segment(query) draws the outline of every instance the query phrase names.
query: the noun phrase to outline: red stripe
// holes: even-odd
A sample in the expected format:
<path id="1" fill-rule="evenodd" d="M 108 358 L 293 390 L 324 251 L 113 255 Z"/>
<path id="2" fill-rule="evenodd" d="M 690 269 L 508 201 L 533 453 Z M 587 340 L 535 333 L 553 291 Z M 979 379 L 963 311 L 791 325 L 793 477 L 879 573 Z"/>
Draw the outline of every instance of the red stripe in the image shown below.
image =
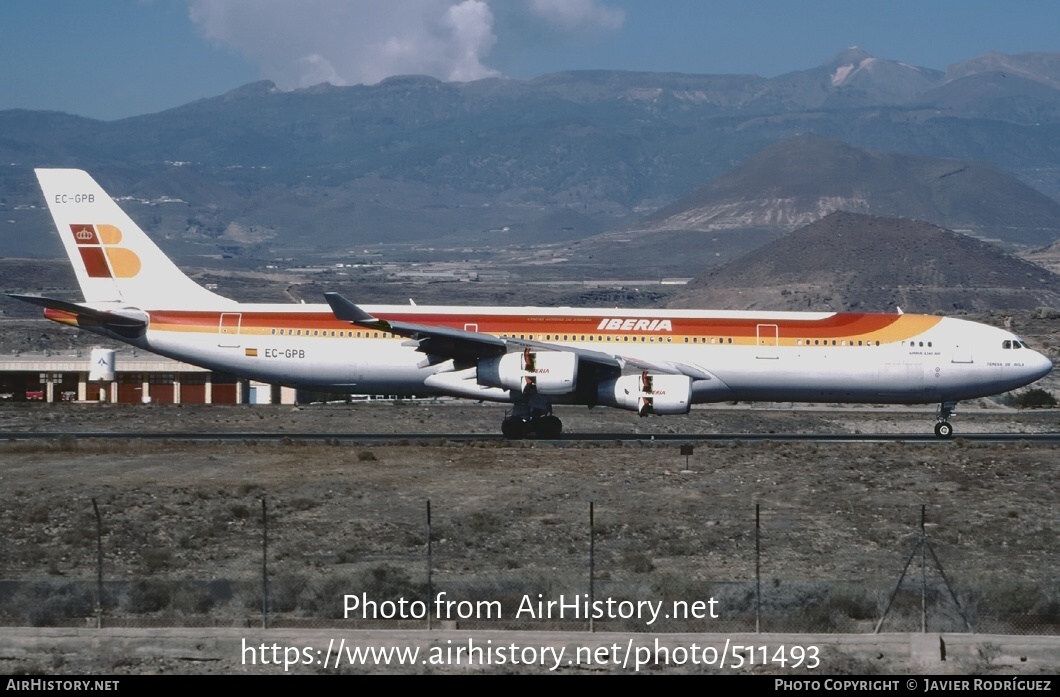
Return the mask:
<path id="1" fill-rule="evenodd" d="M 635 317 L 631 319 L 654 321 L 670 320 L 671 330 L 632 330 L 638 333 L 688 335 L 758 336 L 759 325 L 778 325 L 783 335 L 790 337 L 813 338 L 860 335 L 877 332 L 900 321 L 901 315 L 852 313 L 840 313 L 819 319 L 771 319 L 767 315 L 760 318 L 735 318 Z M 567 315 L 494 315 L 401 313 L 380 315 L 379 319 L 462 329 L 471 324 L 483 333 L 568 334 L 629 334 L 630 330 L 597 329 L 604 319 L 629 319 L 622 315 L 571 316 Z M 329 330 L 350 329 L 352 324 L 337 319 L 329 312 L 254 313 L 242 312 L 241 325 L 244 329 L 292 329 Z M 221 312 L 158 311 L 151 313 L 152 324 L 195 329 L 213 329 L 219 325 Z"/>

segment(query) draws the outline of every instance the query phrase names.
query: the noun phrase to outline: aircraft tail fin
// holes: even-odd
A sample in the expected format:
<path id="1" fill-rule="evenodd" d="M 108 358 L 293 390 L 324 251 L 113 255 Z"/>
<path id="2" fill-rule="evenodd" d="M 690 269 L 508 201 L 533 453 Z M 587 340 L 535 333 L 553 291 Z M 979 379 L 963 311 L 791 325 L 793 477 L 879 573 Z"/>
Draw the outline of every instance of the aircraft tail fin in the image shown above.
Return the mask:
<path id="1" fill-rule="evenodd" d="M 35 169 L 36 174 L 50 212 L 87 303 L 115 302 L 153 309 L 215 307 L 233 302 L 203 288 L 183 273 L 101 187 L 85 171 L 70 169 Z"/>

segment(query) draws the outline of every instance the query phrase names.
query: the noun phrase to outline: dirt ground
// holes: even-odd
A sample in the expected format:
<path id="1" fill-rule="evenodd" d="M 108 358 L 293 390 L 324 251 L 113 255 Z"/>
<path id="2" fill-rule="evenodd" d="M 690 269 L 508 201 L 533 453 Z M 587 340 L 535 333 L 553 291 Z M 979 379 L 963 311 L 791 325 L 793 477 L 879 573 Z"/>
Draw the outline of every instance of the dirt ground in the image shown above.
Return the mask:
<path id="1" fill-rule="evenodd" d="M 425 586 L 428 501 L 431 513 L 431 583 L 458 599 L 498 599 L 507 622 L 456 622 L 460 629 L 579 630 L 585 624 L 513 617 L 520 597 L 585 593 L 591 540 L 596 597 L 679 600 L 718 599 L 720 613 L 714 621 L 660 623 L 650 629 L 663 632 L 746 631 L 754 627 L 754 579 L 761 578 L 763 632 L 871 632 L 908 562 L 916 557 L 883 631 L 920 631 L 918 580 L 923 559 L 931 590 L 928 632 L 966 631 L 942 580 L 943 572 L 977 632 L 1056 635 L 1060 626 L 1060 511 L 1054 495 L 1060 457 L 1056 447 L 1024 441 L 992 446 L 956 438 L 948 442 L 755 443 L 749 440 L 699 444 L 686 460 L 675 443 L 490 441 L 344 445 L 287 440 L 258 442 L 250 436 L 238 442 L 201 443 L 60 438 L 0 443 L 0 580 L 21 583 L 11 598 L 0 583 L 0 615 L 13 625 L 61 625 L 92 620 L 93 609 L 70 582 L 92 589 L 97 569 L 94 500 L 101 514 L 105 580 L 115 597 L 105 611 L 105 626 L 261 626 L 260 596 L 239 588 L 254 587 L 262 566 L 262 501 L 267 502 L 270 596 L 275 626 L 397 628 L 421 625 L 343 619 L 337 605 L 345 593 L 376 593 L 378 598 L 419 597 Z M 474 432 L 496 435 L 503 409 L 459 403 L 274 406 L 0 405 L 0 432 L 192 431 L 257 433 Z M 697 408 L 687 417 L 642 419 L 616 411 L 572 409 L 559 412 L 569 432 L 930 433 L 931 408 L 796 408 L 754 406 Z M 99 663 L 0 657 L 7 670 L 123 672 L 217 672 L 216 663 L 168 661 L 140 654 L 119 659 L 101 651 Z M 961 432 L 1042 433 L 1060 430 L 1060 411 L 1013 411 L 977 403 L 960 411 L 953 424 Z M 201 592 L 201 583 L 221 579 L 236 590 L 223 602 Z M 635 622 L 600 621 L 598 631 L 646 631 Z M 829 671 L 866 673 L 873 663 L 835 662 Z M 166 584 L 166 597 L 151 604 L 135 592 Z M 923 509 L 930 549 L 916 554 Z M 992 672 L 988 661 L 947 669 Z M 880 664 L 874 670 L 922 670 L 896 663 Z"/>

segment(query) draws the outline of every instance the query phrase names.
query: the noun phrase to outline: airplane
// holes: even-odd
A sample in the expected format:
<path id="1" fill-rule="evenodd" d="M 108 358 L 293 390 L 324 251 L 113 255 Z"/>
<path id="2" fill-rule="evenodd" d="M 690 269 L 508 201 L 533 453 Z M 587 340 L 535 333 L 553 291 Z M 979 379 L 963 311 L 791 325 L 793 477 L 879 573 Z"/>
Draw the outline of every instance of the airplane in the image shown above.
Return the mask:
<path id="1" fill-rule="evenodd" d="M 937 403 L 935 435 L 947 439 L 954 433 L 950 421 L 958 402 L 1018 389 L 1043 377 L 1053 368 L 1051 361 L 1010 331 L 956 318 L 897 313 L 602 309 L 554 307 L 361 306 L 331 291 L 320 305 L 240 303 L 207 290 L 186 276 L 86 172 L 72 169 L 36 169 L 36 175 L 83 294 L 84 303 L 21 294 L 12 296 L 43 307 L 47 318 L 188 363 L 269 383 L 347 394 L 440 395 L 511 404 L 500 429 L 508 439 L 561 437 L 562 425 L 552 405 L 605 406 L 650 415 L 686 415 L 694 404 L 748 401 L 919 404 Z"/>

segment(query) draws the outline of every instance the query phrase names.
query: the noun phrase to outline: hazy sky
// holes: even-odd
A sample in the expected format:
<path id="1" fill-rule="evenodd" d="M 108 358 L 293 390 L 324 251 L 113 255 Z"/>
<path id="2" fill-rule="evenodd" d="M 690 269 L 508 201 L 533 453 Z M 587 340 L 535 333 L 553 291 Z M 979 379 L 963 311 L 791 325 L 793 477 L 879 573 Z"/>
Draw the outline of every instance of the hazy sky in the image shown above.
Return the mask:
<path id="1" fill-rule="evenodd" d="M 745 0 L 741 2 L 693 0 L 0 0 L 0 108 L 49 109 L 107 120 L 160 111 L 265 78 L 288 90 L 327 81 L 339 85 L 372 83 L 396 74 L 429 74 L 445 80 L 472 80 L 492 75 L 523 78 L 561 70 L 604 69 L 774 75 L 817 66 L 853 44 L 876 56 L 936 69 L 989 52 L 1060 51 L 1060 1 L 1024 0 L 1014 3 L 978 0 Z"/>

